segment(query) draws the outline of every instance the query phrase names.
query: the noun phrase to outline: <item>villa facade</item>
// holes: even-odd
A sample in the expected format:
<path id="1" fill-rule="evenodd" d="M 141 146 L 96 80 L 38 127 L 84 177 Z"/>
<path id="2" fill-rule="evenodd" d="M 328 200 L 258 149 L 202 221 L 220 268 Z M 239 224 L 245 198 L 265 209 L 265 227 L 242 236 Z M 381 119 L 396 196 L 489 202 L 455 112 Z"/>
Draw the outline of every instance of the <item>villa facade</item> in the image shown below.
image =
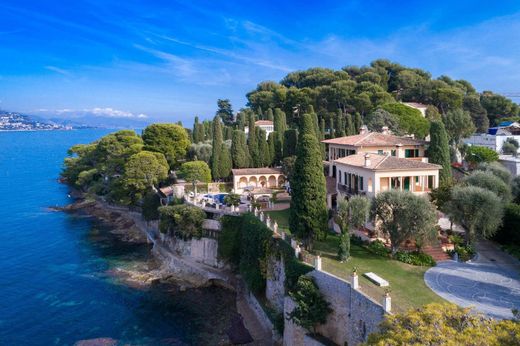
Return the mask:
<path id="1" fill-rule="evenodd" d="M 274 132 L 274 125 L 273 121 L 267 120 L 259 120 L 255 122 L 255 127 L 259 127 L 261 129 L 265 131 L 266 139 L 268 139 L 269 134 L 273 132 Z M 249 134 L 249 128 L 247 125 L 244 129 L 244 131 L 248 137 Z"/>
<path id="2" fill-rule="evenodd" d="M 394 156 L 387 154 L 379 154 L 359 153 L 340 158 L 333 161 L 336 171 L 336 186 L 337 198 L 360 194 L 369 197 L 373 197 L 380 192 L 391 190 L 404 190 L 409 191 L 415 194 L 425 194 L 438 187 L 439 183 L 439 172 L 441 166 L 434 164 L 426 163 L 419 160 L 411 160 Z"/>
<path id="3" fill-rule="evenodd" d="M 324 140 L 321 142 L 326 144 L 328 148 L 328 160 L 324 163 L 329 167 L 329 177 L 336 177 L 336 173 L 337 169 L 334 162 L 341 158 L 361 153 L 366 153 L 380 155 L 388 155 L 394 157 L 427 163 L 428 159 L 425 155 L 426 146 L 427 142 L 409 137 L 400 137 L 385 133 L 369 132 L 364 126 L 359 134 L 350 136 Z"/>
<path id="4" fill-rule="evenodd" d="M 274 189 L 283 188 L 286 181 L 286 179 L 281 169 L 277 168 L 269 168 L 256 168 L 234 169 L 232 170 L 233 180 L 233 188 L 235 193 L 242 193 L 247 190 L 249 191 Z"/>

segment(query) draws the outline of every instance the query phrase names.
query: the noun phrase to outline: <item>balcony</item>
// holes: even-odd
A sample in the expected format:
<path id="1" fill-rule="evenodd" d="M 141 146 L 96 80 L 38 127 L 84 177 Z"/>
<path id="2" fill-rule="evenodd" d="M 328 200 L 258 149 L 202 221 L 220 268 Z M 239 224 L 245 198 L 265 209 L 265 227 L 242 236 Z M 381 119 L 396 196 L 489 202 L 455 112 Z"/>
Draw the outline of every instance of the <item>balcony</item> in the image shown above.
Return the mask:
<path id="1" fill-rule="evenodd" d="M 337 186 L 338 190 L 351 196 L 354 195 L 366 195 L 366 192 L 364 191 L 360 191 L 359 189 L 351 187 L 346 186 L 348 185 L 338 184 Z"/>

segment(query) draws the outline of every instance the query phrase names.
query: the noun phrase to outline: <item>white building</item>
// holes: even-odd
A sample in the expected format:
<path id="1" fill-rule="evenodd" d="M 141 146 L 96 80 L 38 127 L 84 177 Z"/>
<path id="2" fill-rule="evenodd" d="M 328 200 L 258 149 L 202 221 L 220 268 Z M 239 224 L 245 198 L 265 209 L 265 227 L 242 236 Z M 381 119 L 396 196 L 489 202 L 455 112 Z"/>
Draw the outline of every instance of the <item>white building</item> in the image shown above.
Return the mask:
<path id="1" fill-rule="evenodd" d="M 336 168 L 336 185 L 338 197 L 347 197 L 351 195 L 361 194 L 369 197 L 373 197 L 380 192 L 396 189 L 409 191 L 415 194 L 425 194 L 438 187 L 439 183 L 439 172 L 441 166 L 420 161 L 401 158 L 387 154 L 379 154 L 359 153 L 334 160 L 334 164 Z"/>
<path id="2" fill-rule="evenodd" d="M 488 133 L 484 133 L 474 134 L 470 137 L 462 141 L 469 145 L 481 146 L 489 148 L 499 153 L 503 152 L 502 151 L 502 147 L 505 141 L 509 138 L 515 139 L 520 143 L 520 124 L 516 122 L 504 122 L 495 127 L 489 128 Z"/>
<path id="3" fill-rule="evenodd" d="M 520 159 L 519 157 L 515 157 L 511 155 L 499 155 L 499 159 L 498 161 L 509 170 L 514 177 L 520 175 Z"/>
<path id="4" fill-rule="evenodd" d="M 259 127 L 259 128 L 264 130 L 266 134 L 266 139 L 268 139 L 269 134 L 273 132 L 274 132 L 274 126 L 273 121 L 267 120 L 259 120 L 255 122 L 255 127 Z M 244 129 L 244 131 L 248 137 L 249 134 L 249 128 L 247 125 Z"/>

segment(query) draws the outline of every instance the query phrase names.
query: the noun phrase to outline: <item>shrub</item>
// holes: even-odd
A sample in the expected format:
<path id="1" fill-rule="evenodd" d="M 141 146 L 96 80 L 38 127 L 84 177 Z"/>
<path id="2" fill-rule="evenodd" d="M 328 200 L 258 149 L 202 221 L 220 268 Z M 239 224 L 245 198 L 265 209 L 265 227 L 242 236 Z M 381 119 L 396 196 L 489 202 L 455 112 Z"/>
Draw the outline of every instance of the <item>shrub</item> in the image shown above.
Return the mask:
<path id="1" fill-rule="evenodd" d="M 369 251 L 377 255 L 382 256 L 388 257 L 391 251 L 389 250 L 381 240 L 375 240 L 368 245 L 367 248 Z"/>
<path id="2" fill-rule="evenodd" d="M 241 232 L 242 222 L 242 218 L 238 217 L 227 216 L 223 216 L 221 219 L 222 230 L 218 239 L 218 254 L 219 258 L 224 259 L 233 264 L 238 266 L 240 261 L 240 243 L 242 235 Z"/>
<path id="3" fill-rule="evenodd" d="M 453 256 L 456 252 L 458 255 L 459 260 L 465 262 L 470 260 L 475 256 L 476 252 L 473 246 L 469 245 L 456 245 L 453 250 L 448 251 L 448 255 Z"/>
<path id="4" fill-rule="evenodd" d="M 398 251 L 395 256 L 397 260 L 411 265 L 420 266 L 435 266 L 436 264 L 433 258 L 429 255 L 424 253 L 418 252 L 410 252 Z"/>
<path id="5" fill-rule="evenodd" d="M 162 233 L 173 234 L 184 239 L 189 239 L 193 237 L 200 238 L 203 232 L 202 225 L 206 216 L 205 212 L 197 207 L 186 205 L 176 205 L 174 206 L 165 206 L 159 208 L 160 219 L 159 228 Z"/>
<path id="6" fill-rule="evenodd" d="M 270 243 L 272 236 L 272 231 L 264 224 L 252 214 L 248 213 L 242 216 L 241 232 L 240 255 L 239 269 L 249 289 L 254 292 L 260 292 L 265 288 L 266 270 L 266 259 L 268 259 Z"/>
<path id="7" fill-rule="evenodd" d="M 480 146 L 469 146 L 466 151 L 466 155 L 465 160 L 473 164 L 476 164 L 484 162 L 493 162 L 498 160 L 498 154 L 493 150 L 486 147 Z"/>
<path id="8" fill-rule="evenodd" d="M 330 303 L 326 301 L 320 292 L 313 278 L 305 276 L 301 276 L 298 281 L 294 291 L 290 293 L 291 298 L 295 301 L 296 305 L 295 309 L 289 313 L 289 319 L 300 326 L 314 332 L 317 325 L 326 323 L 328 314 L 332 311 L 330 307 Z"/>

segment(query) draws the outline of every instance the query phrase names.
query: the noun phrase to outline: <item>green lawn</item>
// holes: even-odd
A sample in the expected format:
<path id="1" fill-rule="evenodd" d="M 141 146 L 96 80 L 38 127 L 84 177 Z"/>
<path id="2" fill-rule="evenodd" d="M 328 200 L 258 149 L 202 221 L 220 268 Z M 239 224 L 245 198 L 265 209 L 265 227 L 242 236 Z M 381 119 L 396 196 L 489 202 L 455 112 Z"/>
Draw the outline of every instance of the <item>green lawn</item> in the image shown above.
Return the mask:
<path id="1" fill-rule="evenodd" d="M 276 221 L 280 230 L 282 230 L 289 234 L 290 234 L 289 229 L 289 222 L 290 208 L 282 210 L 274 211 L 268 211 L 264 213 L 268 215 L 269 215 L 271 219 Z"/>
<path id="2" fill-rule="evenodd" d="M 320 253 L 323 258 L 322 263 L 323 270 L 350 281 L 350 276 L 354 267 L 358 267 L 357 268 L 361 290 L 368 295 L 379 302 L 381 302 L 385 289 L 374 284 L 361 275 L 367 272 L 373 272 L 389 282 L 392 299 L 392 311 L 401 312 L 433 302 L 445 302 L 442 298 L 437 295 L 426 286 L 423 279 L 424 273 L 429 267 L 423 267 L 413 266 L 387 258 L 373 254 L 361 246 L 351 245 L 351 257 L 344 263 L 340 263 L 337 259 L 337 253 L 339 238 L 334 235 L 329 235 L 326 241 L 315 242 L 314 249 L 314 253 Z"/>

